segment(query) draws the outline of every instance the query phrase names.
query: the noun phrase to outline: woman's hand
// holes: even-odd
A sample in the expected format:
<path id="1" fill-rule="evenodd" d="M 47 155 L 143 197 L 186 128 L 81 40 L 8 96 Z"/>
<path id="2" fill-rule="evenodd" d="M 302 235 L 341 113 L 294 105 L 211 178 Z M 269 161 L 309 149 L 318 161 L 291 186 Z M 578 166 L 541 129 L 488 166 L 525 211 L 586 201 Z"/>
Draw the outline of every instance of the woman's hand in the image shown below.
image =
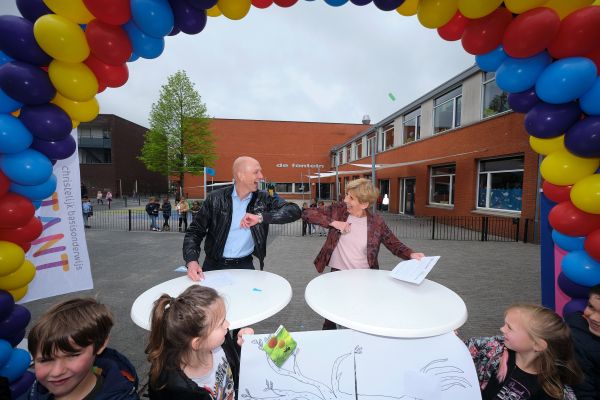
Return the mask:
<path id="1" fill-rule="evenodd" d="M 243 336 L 244 335 L 250 335 L 254 334 L 254 330 L 252 328 L 248 327 L 240 329 L 237 335 L 237 343 L 240 347 L 242 346 L 244 341 Z"/>
<path id="2" fill-rule="evenodd" d="M 351 226 L 351 224 L 347 222 L 341 221 L 332 221 L 329 225 L 336 229 L 343 234 L 346 233 L 350 232 Z"/>
<path id="3" fill-rule="evenodd" d="M 426 256 L 423 254 L 425 253 L 411 253 L 410 255 L 410 259 L 414 259 L 419 260 Z"/>

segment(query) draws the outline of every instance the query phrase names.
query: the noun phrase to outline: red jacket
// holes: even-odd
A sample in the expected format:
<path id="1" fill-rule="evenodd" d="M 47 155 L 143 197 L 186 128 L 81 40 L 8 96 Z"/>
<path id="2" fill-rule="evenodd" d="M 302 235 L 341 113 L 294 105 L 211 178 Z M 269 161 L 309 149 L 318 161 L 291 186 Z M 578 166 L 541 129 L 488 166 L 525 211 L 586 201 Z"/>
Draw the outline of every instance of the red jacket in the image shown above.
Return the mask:
<path id="1" fill-rule="evenodd" d="M 308 208 L 303 210 L 302 215 L 302 219 L 307 222 L 313 224 L 317 224 L 326 228 L 330 228 L 326 241 L 314 261 L 317 271 L 321 274 L 329 262 L 332 254 L 338 243 L 341 233 L 328 225 L 333 221 L 346 221 L 349 215 L 346 205 L 342 201 L 323 208 Z M 409 259 L 410 255 L 414 251 L 399 241 L 380 216 L 372 214 L 367 209 L 367 258 L 370 269 L 379 269 L 378 260 L 378 254 L 381 242 L 395 255 L 404 259 Z"/>

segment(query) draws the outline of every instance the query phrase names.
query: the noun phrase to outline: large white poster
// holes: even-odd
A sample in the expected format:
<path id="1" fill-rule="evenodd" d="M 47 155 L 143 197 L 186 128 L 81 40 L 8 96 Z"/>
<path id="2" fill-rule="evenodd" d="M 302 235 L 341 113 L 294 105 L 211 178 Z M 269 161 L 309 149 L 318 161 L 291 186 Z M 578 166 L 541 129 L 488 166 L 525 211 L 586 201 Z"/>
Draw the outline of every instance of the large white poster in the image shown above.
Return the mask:
<path id="1" fill-rule="evenodd" d="M 57 188 L 51 197 L 43 201 L 40 207 L 36 210 L 36 214 L 41 220 L 43 227 L 42 235 L 33 241 L 30 249 L 26 254 L 26 258 L 33 263 L 37 271 L 33 281 L 29 285 L 28 293 L 20 302 L 22 303 L 67 293 L 93 288 L 89 257 L 83 223 L 81 204 L 79 162 L 78 152 L 76 151 L 68 159 L 60 160 L 54 165 L 53 172 L 57 179 Z M 76 140 L 76 131 L 72 131 L 74 135 Z"/>
<path id="2" fill-rule="evenodd" d="M 428 338 L 410 339 L 400 339 L 375 336 L 347 329 L 330 331 L 291 332 L 292 337 L 297 343 L 297 347 L 287 361 L 279 369 L 271 360 L 262 348 L 269 335 L 257 335 L 245 336 L 242 348 L 239 393 L 239 399 L 250 400 L 291 400 L 296 399 L 319 400 L 396 400 L 446 400 L 480 400 L 481 396 L 474 365 L 466 346 L 452 333 Z"/>

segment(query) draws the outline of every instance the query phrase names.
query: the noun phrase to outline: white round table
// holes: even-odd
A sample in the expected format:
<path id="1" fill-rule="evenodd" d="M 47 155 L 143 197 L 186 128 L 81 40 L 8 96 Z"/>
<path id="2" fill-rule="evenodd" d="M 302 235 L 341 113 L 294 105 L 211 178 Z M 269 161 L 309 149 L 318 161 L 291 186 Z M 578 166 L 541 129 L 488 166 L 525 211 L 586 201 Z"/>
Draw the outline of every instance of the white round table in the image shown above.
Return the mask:
<path id="1" fill-rule="evenodd" d="M 292 289 L 288 281 L 280 276 L 266 271 L 234 269 L 211 271 L 205 272 L 205 281 L 195 282 L 188 278 L 187 275 L 161 283 L 145 291 L 135 300 L 131 309 L 131 318 L 135 324 L 147 330 L 150 330 L 150 321 L 153 304 L 161 295 L 165 293 L 175 297 L 181 293 L 190 286 L 199 284 L 213 287 L 224 298 L 227 308 L 227 318 L 230 323 L 230 329 L 235 329 L 247 326 L 261 321 L 275 314 L 281 310 L 290 302 L 292 295 Z"/>
<path id="2" fill-rule="evenodd" d="M 361 269 L 322 274 L 308 283 L 305 292 L 306 302 L 313 310 L 322 316 L 345 327 L 367 333 L 383 336 L 405 338 L 429 337 L 446 333 L 458 328 L 467 320 L 467 310 L 464 301 L 453 291 L 437 283 L 426 279 L 419 285 L 410 284 L 391 277 L 389 271 L 379 270 Z"/>

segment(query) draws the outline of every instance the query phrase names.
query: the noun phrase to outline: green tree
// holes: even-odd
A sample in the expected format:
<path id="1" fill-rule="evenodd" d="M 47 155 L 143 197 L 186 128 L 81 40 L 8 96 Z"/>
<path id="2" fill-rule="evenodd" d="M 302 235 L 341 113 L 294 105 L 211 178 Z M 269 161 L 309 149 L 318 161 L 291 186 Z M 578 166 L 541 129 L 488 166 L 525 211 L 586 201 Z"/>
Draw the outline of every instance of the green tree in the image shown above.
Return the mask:
<path id="1" fill-rule="evenodd" d="M 179 193 L 184 186 L 184 177 L 186 173 L 202 175 L 204 166 L 212 166 L 216 160 L 214 140 L 209 128 L 210 119 L 207 114 L 206 106 L 202 102 L 199 93 L 195 90 L 194 85 L 184 71 L 179 71 L 168 77 L 167 84 L 161 86 L 158 103 L 153 103 L 150 115 L 150 130 L 146 132 L 142 149 L 140 159 L 150 171 L 157 172 L 168 176 L 179 175 Z"/>

